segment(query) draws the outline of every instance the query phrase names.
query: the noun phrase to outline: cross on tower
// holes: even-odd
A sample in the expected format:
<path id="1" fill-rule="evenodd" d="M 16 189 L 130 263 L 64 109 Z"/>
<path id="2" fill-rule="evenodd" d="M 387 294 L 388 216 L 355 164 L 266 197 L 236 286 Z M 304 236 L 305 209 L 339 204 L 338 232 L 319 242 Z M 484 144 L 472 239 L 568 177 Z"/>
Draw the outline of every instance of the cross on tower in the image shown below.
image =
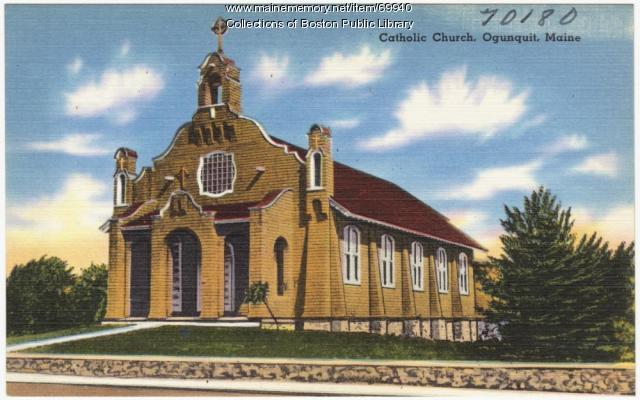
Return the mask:
<path id="1" fill-rule="evenodd" d="M 125 159 L 123 158 L 119 158 L 118 161 L 118 169 L 120 170 L 124 170 L 125 163 Z"/>
<path id="2" fill-rule="evenodd" d="M 185 168 L 184 169 L 184 165 L 177 174 L 176 176 L 179 182 L 181 191 L 182 190 L 184 190 L 184 183 L 185 179 L 189 176 L 189 174 Z"/>
<path id="3" fill-rule="evenodd" d="M 226 32 L 228 28 L 226 21 L 226 20 L 221 17 L 218 17 L 214 24 L 212 25 L 211 29 L 217 37 L 218 39 L 218 47 L 217 52 L 219 53 L 223 53 L 222 38 L 222 34 L 223 36 Z"/>

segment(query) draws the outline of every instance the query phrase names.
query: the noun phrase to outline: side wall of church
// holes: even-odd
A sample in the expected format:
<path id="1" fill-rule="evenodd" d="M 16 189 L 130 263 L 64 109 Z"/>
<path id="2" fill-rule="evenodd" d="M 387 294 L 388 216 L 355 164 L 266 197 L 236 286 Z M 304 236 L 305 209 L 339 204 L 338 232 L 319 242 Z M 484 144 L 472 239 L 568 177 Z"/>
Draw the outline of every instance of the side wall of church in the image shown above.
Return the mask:
<path id="1" fill-rule="evenodd" d="M 344 296 L 347 311 L 342 317 L 351 318 L 372 318 L 381 317 L 402 319 L 411 318 L 478 318 L 475 309 L 475 292 L 473 288 L 474 277 L 472 265 L 473 253 L 470 249 L 422 237 L 418 237 L 362 222 L 349 220 L 333 212 L 341 255 L 345 226 L 354 226 L 360 231 L 360 284 L 343 283 L 340 289 L 343 293 L 332 293 L 332 296 Z M 380 241 L 383 234 L 391 235 L 395 241 L 394 256 L 394 288 L 382 287 L 379 254 Z M 423 282 L 422 289 L 414 289 L 410 263 L 411 243 L 415 241 L 423 246 Z M 447 254 L 449 283 L 447 293 L 439 293 L 437 287 L 436 256 L 438 248 L 444 248 Z M 460 294 L 458 278 L 458 260 L 461 253 L 466 254 L 468 259 L 468 294 Z M 338 270 L 341 281 L 344 277 L 343 259 L 339 257 L 336 261 L 339 265 L 334 270 Z"/>

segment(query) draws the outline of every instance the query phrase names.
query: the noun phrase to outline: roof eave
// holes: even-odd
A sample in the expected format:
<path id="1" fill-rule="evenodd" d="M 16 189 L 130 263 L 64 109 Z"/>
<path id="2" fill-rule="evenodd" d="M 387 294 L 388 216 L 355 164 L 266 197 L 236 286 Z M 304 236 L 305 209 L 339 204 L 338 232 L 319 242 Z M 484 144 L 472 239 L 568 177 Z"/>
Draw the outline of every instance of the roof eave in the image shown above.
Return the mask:
<path id="1" fill-rule="evenodd" d="M 477 247 L 445 239 L 429 234 L 379 220 L 361 215 L 352 212 L 332 198 L 330 198 L 330 206 L 346 217 L 375 224 L 419 236 L 428 238 L 474 250 L 479 250 L 485 252 L 489 251 L 487 249 L 480 246 Z"/>

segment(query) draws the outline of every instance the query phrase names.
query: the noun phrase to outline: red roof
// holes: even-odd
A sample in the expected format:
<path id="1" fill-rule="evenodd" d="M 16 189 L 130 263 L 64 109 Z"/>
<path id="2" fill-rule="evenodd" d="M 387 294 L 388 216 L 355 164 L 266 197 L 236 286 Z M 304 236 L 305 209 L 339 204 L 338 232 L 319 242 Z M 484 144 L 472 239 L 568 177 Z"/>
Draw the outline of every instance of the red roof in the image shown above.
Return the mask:
<path id="1" fill-rule="evenodd" d="M 290 189 L 278 189 L 268 192 L 260 201 L 254 202 L 234 203 L 230 204 L 214 205 L 204 206 L 203 211 L 215 211 L 215 221 L 226 220 L 241 219 L 248 218 L 250 210 L 254 208 L 258 209 L 267 207 L 283 192 Z"/>
<path id="2" fill-rule="evenodd" d="M 241 219 L 249 218 L 250 209 L 255 208 L 264 208 L 270 206 L 279 195 L 290 189 L 278 189 L 268 192 L 260 201 L 214 205 L 207 205 L 202 207 L 203 211 L 211 212 L 215 212 L 215 221 L 219 221 Z M 154 216 L 159 215 L 159 210 L 154 210 L 139 217 L 125 223 L 123 227 L 137 227 L 150 225 Z M 121 218 L 132 215 L 143 203 L 136 203 L 127 209 L 120 217 Z"/>
<path id="3" fill-rule="evenodd" d="M 138 156 L 137 152 L 131 149 L 125 147 L 121 147 L 116 150 L 115 155 L 117 155 L 119 151 L 123 151 L 127 157 L 137 158 Z"/>
<path id="4" fill-rule="evenodd" d="M 395 184 L 337 162 L 334 162 L 334 193 L 333 200 L 352 214 L 381 222 L 453 243 L 484 250 L 481 245 L 450 223 L 446 217 Z"/>
<path id="5" fill-rule="evenodd" d="M 127 228 L 128 227 L 134 227 L 147 226 L 151 224 L 153 217 L 158 216 L 160 211 L 156 210 L 151 212 L 150 212 L 143 215 L 124 224 L 123 227 Z"/>
<path id="6" fill-rule="evenodd" d="M 249 217 L 249 208 L 255 206 L 259 202 L 245 202 L 243 203 L 235 203 L 218 205 L 208 206 L 203 206 L 203 211 L 215 211 L 215 221 L 222 220 L 243 219 Z"/>
<path id="7" fill-rule="evenodd" d="M 485 250 L 480 244 L 450 223 L 446 217 L 395 184 L 338 162 L 334 162 L 334 193 L 333 200 L 340 206 L 356 216 L 370 219 L 400 228 L 453 243 L 478 249 Z M 289 146 L 290 150 L 297 152 L 301 159 L 305 159 L 307 151 L 299 146 L 293 145 L 281 139 L 271 136 L 274 141 Z"/>
<path id="8" fill-rule="evenodd" d="M 252 208 L 261 209 L 259 208 L 264 208 L 269 206 L 283 193 L 291 189 L 276 189 L 278 190 L 273 190 L 267 193 L 260 202 L 259 202 L 254 206 L 250 208 Z"/>
<path id="9" fill-rule="evenodd" d="M 131 216 L 134 212 L 138 210 L 140 206 L 141 206 L 145 203 L 143 202 L 136 202 L 126 209 L 123 213 L 118 216 L 118 218 L 125 218 Z"/>

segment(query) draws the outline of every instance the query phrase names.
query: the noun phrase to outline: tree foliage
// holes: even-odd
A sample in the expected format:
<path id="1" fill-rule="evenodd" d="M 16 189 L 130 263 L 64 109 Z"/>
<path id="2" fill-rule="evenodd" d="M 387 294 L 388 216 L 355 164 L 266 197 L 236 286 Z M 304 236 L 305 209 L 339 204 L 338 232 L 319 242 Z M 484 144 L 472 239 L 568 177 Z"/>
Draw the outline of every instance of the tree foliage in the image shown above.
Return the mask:
<path id="1" fill-rule="evenodd" d="M 34 259 L 24 264 L 16 265 L 6 279 L 7 305 L 7 333 L 11 335 L 41 332 L 97 322 L 103 318 L 106 300 L 107 270 L 105 265 L 92 265 L 76 276 L 66 262 L 56 257 L 43 256 L 38 260 Z"/>
<path id="2" fill-rule="evenodd" d="M 493 297 L 486 313 L 489 321 L 500 324 L 504 353 L 515 358 L 546 359 L 603 359 L 620 357 L 629 343 L 619 335 L 628 327 L 622 320 L 633 325 L 633 244 L 627 247 L 622 243 L 614 253 L 609 249 L 609 245 L 596 233 L 576 239 L 570 209 L 563 209 L 555 197 L 542 187 L 524 199 L 523 209 L 505 206 L 506 219 L 500 221 L 505 233 L 499 237 L 502 243 L 502 256 L 492 259 L 479 270 L 485 290 Z"/>
<path id="3" fill-rule="evenodd" d="M 103 320 L 106 310 L 106 302 L 108 271 L 104 264 L 99 265 L 91 264 L 91 266 L 83 270 L 77 278 L 72 291 L 72 303 L 74 310 L 74 318 L 77 323 L 82 324 L 87 324 Z"/>
<path id="4" fill-rule="evenodd" d="M 269 291 L 269 287 L 268 282 L 257 281 L 253 283 L 246 289 L 245 294 L 244 303 L 252 304 L 253 305 L 263 304 L 265 305 L 275 324 L 277 329 L 279 328 L 277 319 L 273 313 L 267 301 Z"/>

